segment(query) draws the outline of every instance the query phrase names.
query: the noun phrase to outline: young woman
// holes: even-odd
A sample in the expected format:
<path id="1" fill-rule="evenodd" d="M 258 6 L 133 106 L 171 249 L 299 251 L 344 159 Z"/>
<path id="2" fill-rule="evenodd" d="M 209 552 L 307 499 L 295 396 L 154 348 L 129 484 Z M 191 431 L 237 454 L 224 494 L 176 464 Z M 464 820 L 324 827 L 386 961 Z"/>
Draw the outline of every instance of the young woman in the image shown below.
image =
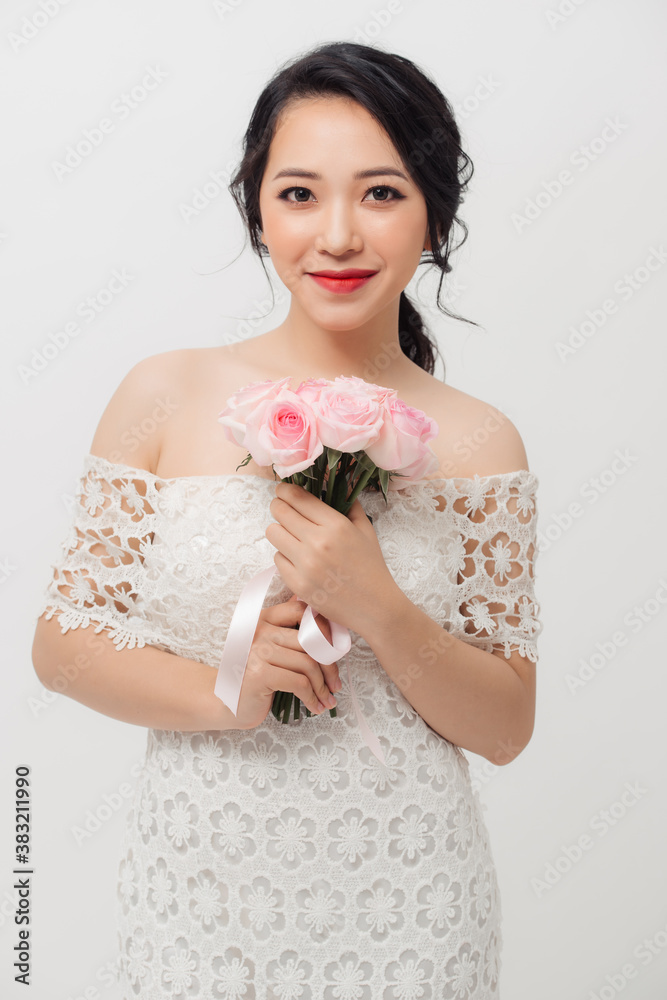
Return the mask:
<path id="1" fill-rule="evenodd" d="M 497 998 L 501 947 L 500 895 L 484 818 L 471 784 L 465 748 L 497 764 L 509 763 L 527 744 L 533 731 L 539 619 L 534 587 L 537 482 L 516 429 L 501 411 L 434 378 L 434 348 L 404 290 L 425 255 L 445 274 L 469 163 L 449 104 L 432 81 L 406 58 L 348 42 L 323 45 L 281 69 L 260 94 L 246 134 L 243 160 L 231 186 L 256 253 L 268 256 L 291 295 L 289 314 L 276 330 L 226 347 L 170 351 L 142 360 L 126 375 L 104 412 L 85 461 L 73 531 L 48 589 L 35 637 L 33 660 L 41 681 L 104 714 L 148 728 L 147 751 L 125 833 L 118 883 L 119 940 L 124 997 L 325 998 Z M 437 421 L 437 473 L 388 495 L 364 490 L 346 517 L 297 485 L 275 482 L 271 469 L 251 463 L 237 471 L 246 451 L 229 440 L 216 417 L 232 393 L 251 382 L 290 377 L 292 389 L 308 377 L 333 379 L 342 374 L 387 386 Z M 253 640 L 236 715 L 213 693 L 231 617 L 245 583 L 274 560 L 276 570 Z M 337 665 L 317 664 L 299 645 L 297 629 L 308 601 L 316 594 L 320 626 L 329 640 L 332 620 L 353 634 L 349 662 L 363 712 L 384 750 L 384 765 L 367 749 Z M 274 691 L 293 692 L 314 714 L 283 724 L 270 711 Z"/>

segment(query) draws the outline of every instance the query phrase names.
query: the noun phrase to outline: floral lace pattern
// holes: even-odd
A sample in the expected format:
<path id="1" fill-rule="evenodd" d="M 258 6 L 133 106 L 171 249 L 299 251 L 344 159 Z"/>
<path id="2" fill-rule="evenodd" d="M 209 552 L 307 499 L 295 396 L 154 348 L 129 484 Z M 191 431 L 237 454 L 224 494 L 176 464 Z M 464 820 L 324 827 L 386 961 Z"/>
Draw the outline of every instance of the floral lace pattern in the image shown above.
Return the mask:
<path id="1" fill-rule="evenodd" d="M 389 678 L 362 637 L 353 632 L 349 660 L 360 704 L 382 747 L 387 764 L 383 766 L 361 740 L 347 685 L 337 694 L 337 717 L 304 717 L 285 726 L 271 715 L 252 731 L 179 732 L 148 729 L 145 760 L 126 822 L 118 875 L 118 937 L 124 1000 L 168 997 L 340 1000 L 436 997 L 454 1000 L 497 1000 L 501 949 L 501 900 L 486 827 L 463 751 L 431 730 Z M 275 550 L 265 537 L 275 482 L 247 474 L 167 479 L 89 454 L 85 459 L 72 526 L 46 592 L 42 611 L 58 616 L 61 629 L 104 628 L 119 649 L 152 645 L 217 667 L 233 611 L 246 580 L 272 563 Z M 497 476 L 425 481 L 391 494 L 361 493 L 394 580 L 413 602 L 456 637 L 508 658 L 514 650 L 536 663 L 540 620 L 534 592 L 537 478 L 522 470 Z M 267 593 L 266 605 L 289 599 L 290 593 L 277 573 Z"/>

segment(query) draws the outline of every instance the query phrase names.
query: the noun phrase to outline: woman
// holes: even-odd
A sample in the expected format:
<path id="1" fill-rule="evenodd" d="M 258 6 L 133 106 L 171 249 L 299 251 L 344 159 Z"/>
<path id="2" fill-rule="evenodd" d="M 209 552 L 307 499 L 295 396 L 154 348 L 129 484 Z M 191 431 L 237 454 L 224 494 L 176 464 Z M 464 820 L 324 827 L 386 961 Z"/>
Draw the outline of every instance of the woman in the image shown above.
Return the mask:
<path id="1" fill-rule="evenodd" d="M 125 377 L 102 416 L 84 467 L 73 531 L 47 593 L 34 644 L 34 665 L 42 682 L 112 717 L 149 728 L 146 757 L 127 825 L 119 874 L 119 939 L 124 997 L 389 998 L 427 996 L 479 1000 L 498 997 L 501 938 L 500 897 L 488 836 L 462 747 L 503 765 L 523 750 L 533 732 L 538 621 L 534 590 L 536 486 L 518 431 L 500 411 L 433 378 L 434 350 L 404 290 L 426 250 L 444 277 L 469 165 L 450 106 L 433 82 L 404 57 L 348 42 L 323 45 L 281 69 L 260 95 L 247 130 L 243 160 L 231 187 L 257 253 L 267 254 L 292 297 L 282 325 L 250 340 L 220 348 L 171 351 L 142 360 Z M 346 517 L 297 485 L 275 482 L 270 469 L 251 462 L 238 472 L 246 451 L 227 438 L 216 417 L 230 395 L 248 383 L 290 376 L 292 389 L 309 377 L 333 379 L 342 373 L 387 386 L 437 421 L 437 474 L 388 495 L 364 490 Z M 244 584 L 272 561 L 277 569 L 253 639 L 236 716 L 212 692 L 229 624 Z M 323 632 L 333 620 L 352 630 L 351 664 L 358 699 L 387 759 L 383 766 L 365 745 L 337 665 L 318 665 L 299 645 L 296 628 L 314 592 Z M 314 714 L 283 725 L 270 711 L 274 691 L 293 692 Z"/>

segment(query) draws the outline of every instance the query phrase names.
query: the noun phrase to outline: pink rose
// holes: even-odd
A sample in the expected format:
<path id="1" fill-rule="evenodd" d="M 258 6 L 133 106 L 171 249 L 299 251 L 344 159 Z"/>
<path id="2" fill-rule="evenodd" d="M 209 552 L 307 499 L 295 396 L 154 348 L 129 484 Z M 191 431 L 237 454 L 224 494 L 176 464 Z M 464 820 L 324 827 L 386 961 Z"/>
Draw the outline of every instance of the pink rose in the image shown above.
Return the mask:
<path id="1" fill-rule="evenodd" d="M 261 403 L 276 397 L 286 383 L 290 381 L 289 376 L 276 381 L 267 380 L 251 383 L 239 390 L 229 397 L 225 406 L 218 416 L 218 422 L 223 425 L 225 437 L 232 442 L 243 446 L 246 428 L 245 424 L 250 413 Z"/>
<path id="2" fill-rule="evenodd" d="M 348 384 L 354 387 L 361 387 L 365 388 L 369 395 L 373 396 L 377 402 L 383 402 L 387 397 L 397 398 L 397 393 L 395 389 L 382 386 L 368 382 L 356 376 L 337 376 L 333 383 L 338 384 Z"/>
<path id="3" fill-rule="evenodd" d="M 316 415 L 310 406 L 289 389 L 283 387 L 278 395 L 259 404 L 248 416 L 243 443 L 257 464 L 262 466 L 273 465 L 277 476 L 284 479 L 313 465 L 323 451 L 323 445 L 318 435 Z"/>
<path id="4" fill-rule="evenodd" d="M 382 427 L 377 439 L 366 448 L 367 455 L 377 467 L 385 470 L 403 473 L 407 478 L 398 477 L 390 479 L 389 488 L 396 489 L 422 478 L 427 473 L 436 469 L 438 465 L 437 457 L 426 442 L 438 435 L 438 424 L 421 410 L 410 406 L 400 399 L 387 397 L 382 407 L 384 418 Z"/>
<path id="5" fill-rule="evenodd" d="M 387 487 L 388 491 L 395 491 L 424 479 L 428 474 L 436 470 L 439 466 L 438 458 L 428 446 L 422 444 L 420 454 L 412 464 L 400 470 L 401 476 L 390 477 Z"/>
<path id="6" fill-rule="evenodd" d="M 310 378 L 300 383 L 295 391 L 298 396 L 312 407 L 318 402 L 321 390 L 325 387 L 332 384 L 328 379 L 318 379 Z"/>
<path id="7" fill-rule="evenodd" d="M 383 422 L 382 406 L 363 388 L 347 384 L 341 386 L 340 381 L 336 382 L 322 389 L 316 406 L 318 433 L 323 445 L 338 451 L 352 453 L 366 449 L 369 444 L 377 439 Z"/>

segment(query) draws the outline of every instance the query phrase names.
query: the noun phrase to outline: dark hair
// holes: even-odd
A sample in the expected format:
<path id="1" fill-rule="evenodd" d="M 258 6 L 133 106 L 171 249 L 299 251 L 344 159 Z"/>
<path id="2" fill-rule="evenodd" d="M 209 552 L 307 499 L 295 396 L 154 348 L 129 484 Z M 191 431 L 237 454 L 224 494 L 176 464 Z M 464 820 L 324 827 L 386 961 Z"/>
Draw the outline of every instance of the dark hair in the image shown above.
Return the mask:
<path id="1" fill-rule="evenodd" d="M 450 272 L 449 254 L 464 243 L 469 231 L 456 214 L 474 170 L 470 157 L 461 149 L 461 139 L 452 108 L 435 83 L 408 58 L 371 46 L 345 41 L 322 44 L 282 66 L 264 88 L 255 105 L 244 139 L 242 160 L 228 187 L 248 230 L 253 249 L 261 259 L 269 253 L 259 239 L 262 228 L 259 206 L 260 188 L 279 115 L 292 100 L 330 95 L 346 96 L 364 107 L 387 133 L 426 200 L 431 251 L 423 251 L 421 263 L 434 263 L 441 271 L 436 300 L 438 308 L 452 318 L 479 325 L 451 312 L 441 305 L 439 298 L 445 273 Z M 399 310 L 399 345 L 405 355 L 430 374 L 434 374 L 436 345 L 428 336 L 421 315 L 405 293 L 401 292 Z M 463 229 L 463 239 L 454 247 L 452 233 L 454 222 Z"/>

